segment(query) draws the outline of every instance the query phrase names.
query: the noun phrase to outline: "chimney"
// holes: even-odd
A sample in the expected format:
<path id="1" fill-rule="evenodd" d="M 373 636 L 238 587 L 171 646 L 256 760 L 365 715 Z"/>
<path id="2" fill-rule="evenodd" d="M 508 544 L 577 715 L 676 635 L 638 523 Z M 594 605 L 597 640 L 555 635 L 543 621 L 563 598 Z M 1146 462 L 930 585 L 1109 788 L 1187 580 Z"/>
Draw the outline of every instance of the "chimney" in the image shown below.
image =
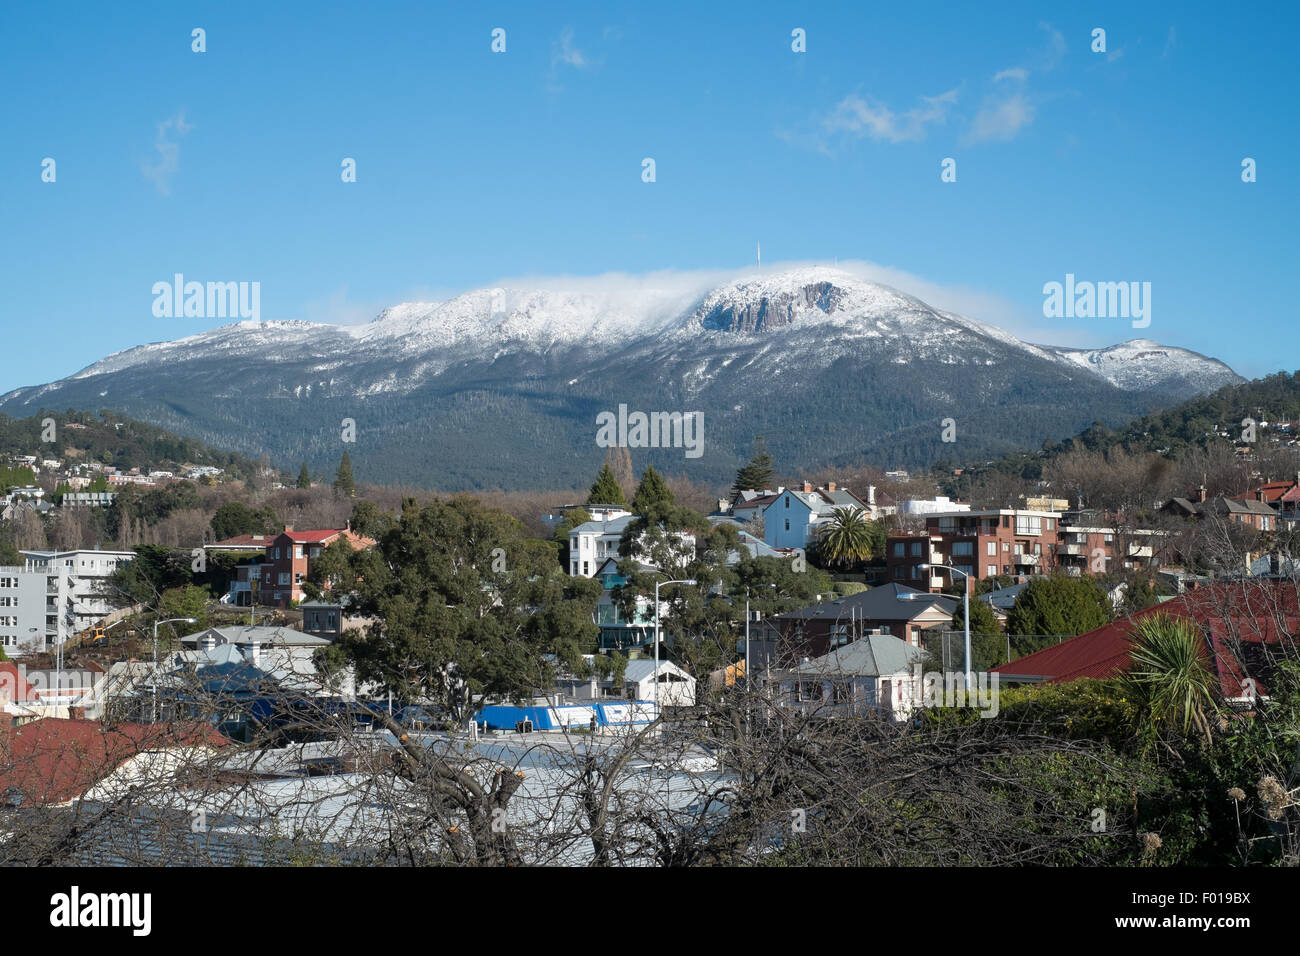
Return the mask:
<path id="1" fill-rule="evenodd" d="M 1207 489 L 1204 484 L 1198 487 L 1198 502 L 1203 503 L 1207 502 Z"/>
<path id="2" fill-rule="evenodd" d="M 837 487 L 836 482 L 832 481 L 827 483 L 827 488 L 828 492 L 835 492 Z"/>
<path id="3" fill-rule="evenodd" d="M 249 663 L 255 667 L 260 667 L 260 642 L 254 641 L 249 644 L 246 656 Z"/>
<path id="4" fill-rule="evenodd" d="M 1264 502 L 1266 498 L 1263 488 L 1261 488 L 1256 490 L 1256 497 L 1259 502 Z"/>
<path id="5" fill-rule="evenodd" d="M 813 486 L 810 481 L 805 480 L 802 485 L 802 491 L 805 493 L 811 493 L 813 490 Z"/>
<path id="6" fill-rule="evenodd" d="M 876 502 L 876 485 L 869 485 L 867 491 L 867 503 L 872 506 L 875 506 Z"/>
<path id="7" fill-rule="evenodd" d="M 284 533 L 291 533 L 295 530 L 293 525 L 286 525 L 284 528 Z"/>
<path id="8" fill-rule="evenodd" d="M 69 708 L 70 719 L 77 720 L 85 720 L 86 718 L 85 706 L 74 706 Z"/>

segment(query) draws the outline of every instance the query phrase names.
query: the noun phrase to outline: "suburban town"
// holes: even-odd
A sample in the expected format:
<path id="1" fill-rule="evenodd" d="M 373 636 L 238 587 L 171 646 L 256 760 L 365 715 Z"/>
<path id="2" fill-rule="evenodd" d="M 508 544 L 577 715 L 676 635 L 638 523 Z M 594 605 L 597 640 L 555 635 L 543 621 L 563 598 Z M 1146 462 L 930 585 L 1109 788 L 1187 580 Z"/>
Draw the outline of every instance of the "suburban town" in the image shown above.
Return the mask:
<path id="1" fill-rule="evenodd" d="M 6 847 L 16 860 L 89 863 L 382 862 L 397 852 L 436 862 L 579 864 L 766 861 L 867 864 L 886 850 L 877 834 L 849 831 L 819 791 L 840 774 L 865 772 L 867 742 L 907 768 L 992 733 L 1023 749 L 1006 766 L 1069 754 L 1099 737 L 1135 768 L 1161 766 L 1160 749 L 1231 747 L 1295 713 L 1299 578 L 1292 558 L 1300 475 L 1271 470 L 1298 457 L 1291 424 L 1271 421 L 1253 448 L 1212 428 L 1199 484 L 1158 499 L 1103 490 L 1126 456 L 1088 461 L 1091 479 L 1067 494 L 1059 479 L 1021 480 L 1018 494 L 997 480 L 997 464 L 920 474 L 855 471 L 871 480 L 779 480 L 761 435 L 729 491 L 715 496 L 648 466 L 635 477 L 628 448 L 611 447 L 584 498 L 540 495 L 506 500 L 515 517 L 470 496 L 406 495 L 356 482 L 346 450 L 332 478 L 244 463 L 227 468 L 173 460 L 120 469 L 76 452 L 86 427 L 128 436 L 136 426 L 82 415 L 54 422 L 72 456 L 32 448 L 6 457 L 0 601 L 4 789 L 16 814 Z M 1007 806 L 980 824 L 1001 839 L 1034 840 L 1039 863 L 1126 863 L 1294 861 L 1298 792 L 1275 773 L 1222 777 L 1233 827 L 1161 850 L 1180 825 L 1155 794 L 1134 806 L 1076 792 L 1094 771 L 1082 762 L 1060 780 L 1023 777 L 1060 815 L 1028 824 Z M 723 796 L 744 780 L 751 789 L 792 757 L 791 738 L 855 741 L 809 779 L 807 767 L 756 805 Z M 409 796 L 455 766 L 465 790 L 435 799 L 434 818 L 409 826 Z M 608 769 L 598 832 L 579 769 L 591 761 Z M 96 840 L 65 842 L 62 829 L 89 813 Z M 144 789 L 154 812 L 121 811 L 119 795 Z M 1091 831 L 1092 811 L 1123 817 L 1124 828 Z M 652 850 L 645 828 L 676 828 L 674 839 Z M 1067 475 L 1081 445 L 1043 473 Z M 685 823 L 700 814 L 716 822 L 706 836 Z M 1168 786 L 1187 787 L 1181 771 L 1164 766 Z M 971 480 L 967 498 L 938 493 Z M 946 809 L 934 826 L 965 826 Z"/>
<path id="2" fill-rule="evenodd" d="M 978 933 L 1086 941 L 1168 928 L 1208 934 L 1217 947 L 1252 945 L 1251 930 L 1286 930 L 1300 870 L 1300 373 L 1295 355 L 1295 112 L 1297 7 L 1269 3 L 1217 17 L 1197 4 L 611 4 L 72 3 L 59 9 L 9 3 L 0 14 L 0 61 L 8 66 L 0 228 L 0 870 L 18 938 L 36 947 L 149 939 L 189 947 L 214 919 L 266 944 L 301 946 L 308 926 L 340 948 L 385 946 L 434 881 L 458 923 L 529 933 L 563 901 L 607 906 L 603 872 L 618 868 L 624 913 L 663 912 L 677 932 L 739 946 L 766 929 L 753 900 L 839 899 L 846 869 L 871 892 L 935 903 L 899 909 L 895 945 L 932 947 Z M 366 878 L 361 907 L 331 906 L 342 867 Z M 436 882 L 473 867 L 473 891 Z"/>

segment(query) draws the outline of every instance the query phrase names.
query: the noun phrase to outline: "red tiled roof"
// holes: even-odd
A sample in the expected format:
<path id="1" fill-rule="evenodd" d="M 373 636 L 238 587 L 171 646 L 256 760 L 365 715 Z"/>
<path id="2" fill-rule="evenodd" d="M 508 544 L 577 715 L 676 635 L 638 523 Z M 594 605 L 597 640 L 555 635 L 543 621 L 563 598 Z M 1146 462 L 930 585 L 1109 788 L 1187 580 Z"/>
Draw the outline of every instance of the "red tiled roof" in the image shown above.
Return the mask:
<path id="1" fill-rule="evenodd" d="M 22 794 L 22 806 L 51 805 L 71 800 L 83 794 L 128 759 L 146 751 L 181 746 L 223 746 L 228 742 L 215 729 L 205 725 L 182 726 L 123 724 L 110 728 L 91 720 L 46 718 L 26 724 L 14 730 L 0 731 L 0 793 L 12 797 L 11 788 Z"/>
<path id="2" fill-rule="evenodd" d="M 1290 582 L 1260 581 L 1206 586 L 1138 612 L 1104 626 L 993 669 L 1002 676 L 1037 677 L 1056 684 L 1082 678 L 1111 678 L 1129 670 L 1131 634 L 1138 620 L 1160 613 L 1194 620 L 1207 635 L 1206 656 L 1212 655 L 1224 697 L 1243 697 L 1241 657 L 1249 658 L 1265 645 L 1292 638 L 1300 631 L 1300 609 L 1296 587 Z M 1264 693 L 1263 682 L 1254 674 L 1258 692 Z"/>
<path id="3" fill-rule="evenodd" d="M 353 548 L 359 550 L 373 546 L 376 542 L 372 539 L 352 532 L 348 529 L 291 530 L 286 529 L 284 533 L 296 543 L 314 543 L 327 544 L 331 543 L 340 535 L 346 536 Z"/>
<path id="4" fill-rule="evenodd" d="M 217 542 L 212 546 L 225 547 L 247 547 L 251 549 L 263 548 L 273 540 L 275 535 L 242 534 Z"/>

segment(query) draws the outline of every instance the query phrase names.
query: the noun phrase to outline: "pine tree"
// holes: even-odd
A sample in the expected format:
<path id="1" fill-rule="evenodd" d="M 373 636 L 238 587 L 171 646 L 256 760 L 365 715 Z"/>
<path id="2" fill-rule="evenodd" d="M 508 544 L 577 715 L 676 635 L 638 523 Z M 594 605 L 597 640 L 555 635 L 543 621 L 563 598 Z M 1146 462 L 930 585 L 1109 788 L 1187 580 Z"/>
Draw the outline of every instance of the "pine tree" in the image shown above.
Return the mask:
<path id="1" fill-rule="evenodd" d="M 347 497 L 355 497 L 355 484 L 349 454 L 344 450 L 334 484 L 335 490 L 340 494 Z"/>
<path id="2" fill-rule="evenodd" d="M 607 461 L 603 466 L 586 500 L 586 504 L 598 505 L 598 504 L 626 506 L 626 499 L 622 489 Z"/>
<path id="3" fill-rule="evenodd" d="M 672 507 L 676 504 L 673 495 L 658 472 L 651 466 L 647 466 L 632 500 L 632 510 L 637 513 L 643 515 L 650 511 L 663 506 Z"/>
<path id="4" fill-rule="evenodd" d="M 769 486 L 774 475 L 771 456 L 766 449 L 764 437 L 760 435 L 755 438 L 752 456 L 747 464 L 738 470 L 731 490 L 733 495 L 745 490 L 761 491 Z"/>
<path id="5" fill-rule="evenodd" d="M 311 479 L 307 464 L 304 462 L 299 474 L 296 487 L 300 489 L 309 489 L 311 486 Z"/>

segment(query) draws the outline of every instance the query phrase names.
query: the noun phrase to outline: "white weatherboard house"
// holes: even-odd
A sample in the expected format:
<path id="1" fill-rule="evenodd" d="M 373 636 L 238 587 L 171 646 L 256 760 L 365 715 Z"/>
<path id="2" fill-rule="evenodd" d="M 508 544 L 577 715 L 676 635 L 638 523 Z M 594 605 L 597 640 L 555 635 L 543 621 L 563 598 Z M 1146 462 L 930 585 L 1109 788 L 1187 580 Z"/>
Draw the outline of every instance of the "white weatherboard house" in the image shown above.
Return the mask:
<path id="1" fill-rule="evenodd" d="M 677 665 L 662 659 L 658 663 L 659 703 L 662 707 L 693 706 L 696 699 L 696 679 Z M 624 676 L 624 687 L 629 698 L 639 700 L 655 700 L 655 686 L 656 662 L 652 659 L 637 659 L 628 661 Z"/>
<path id="2" fill-rule="evenodd" d="M 848 508 L 855 511 L 868 511 L 867 505 L 847 490 L 838 488 L 832 482 L 824 488 L 814 489 L 810 483 L 804 483 L 802 489 L 785 489 L 763 512 L 765 542 L 771 547 L 781 549 L 804 549 L 814 541 L 821 526 L 833 520 L 835 508 Z"/>
<path id="3" fill-rule="evenodd" d="M 620 559 L 621 555 L 619 549 L 620 540 L 625 528 L 638 516 L 625 515 L 608 521 L 591 521 L 577 526 L 569 531 L 570 552 L 570 576 L 594 577 L 608 558 Z M 688 555 L 694 552 L 695 536 L 682 532 L 676 535 L 682 553 Z"/>
<path id="4" fill-rule="evenodd" d="M 827 717 L 862 716 L 872 713 L 886 714 L 896 720 L 905 719 L 921 702 L 921 691 L 914 666 L 925 658 L 922 650 L 898 638 L 884 634 L 871 634 L 819 657 L 805 660 L 797 666 L 760 678 L 777 706 L 805 714 Z"/>

